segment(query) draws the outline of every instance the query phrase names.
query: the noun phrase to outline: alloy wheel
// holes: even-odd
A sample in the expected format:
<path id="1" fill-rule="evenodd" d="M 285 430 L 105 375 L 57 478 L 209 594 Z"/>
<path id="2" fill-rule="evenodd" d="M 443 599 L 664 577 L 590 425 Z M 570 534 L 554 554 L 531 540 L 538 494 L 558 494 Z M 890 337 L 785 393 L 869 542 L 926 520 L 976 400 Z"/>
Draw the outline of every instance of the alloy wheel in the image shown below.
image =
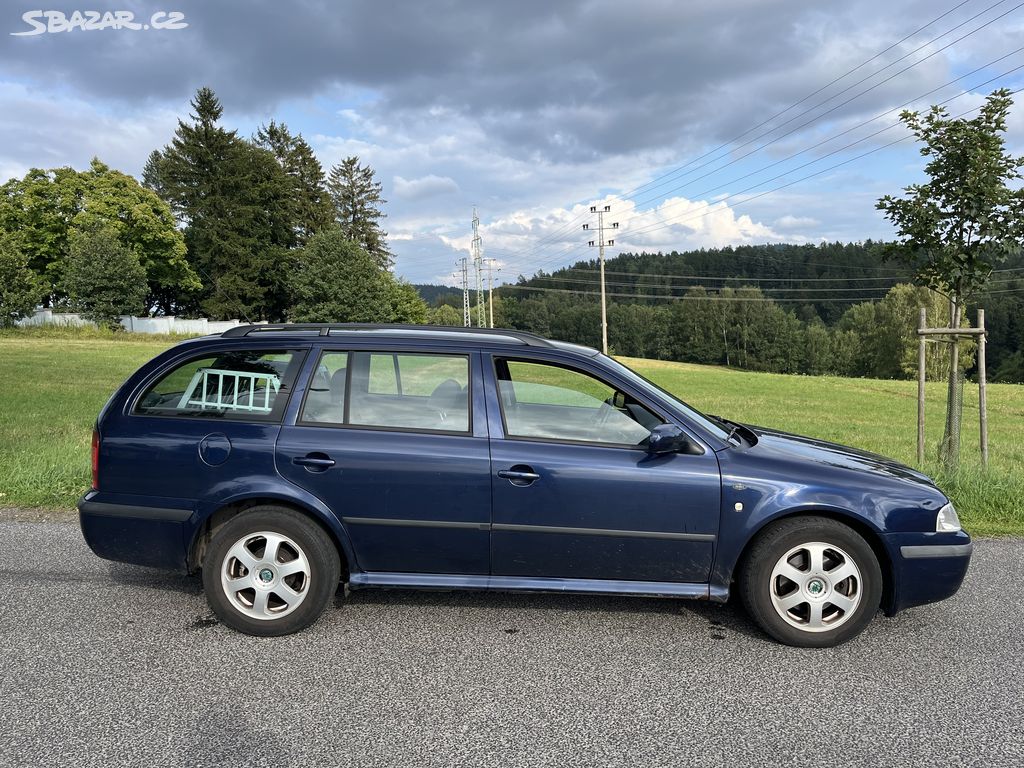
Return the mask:
<path id="1" fill-rule="evenodd" d="M 792 548 L 777 561 L 771 573 L 769 589 L 772 604 L 776 611 L 788 624 L 806 632 L 823 632 L 835 629 L 853 617 L 861 601 L 863 591 L 861 571 L 852 557 L 838 546 L 824 542 L 808 542 Z"/>
<path id="2" fill-rule="evenodd" d="M 221 585 L 232 606 L 247 617 L 260 620 L 278 619 L 294 611 L 302 603 L 309 591 L 310 583 L 310 566 L 306 556 L 293 539 L 268 530 L 248 534 L 234 543 L 229 549 L 223 560 L 221 570 Z"/>

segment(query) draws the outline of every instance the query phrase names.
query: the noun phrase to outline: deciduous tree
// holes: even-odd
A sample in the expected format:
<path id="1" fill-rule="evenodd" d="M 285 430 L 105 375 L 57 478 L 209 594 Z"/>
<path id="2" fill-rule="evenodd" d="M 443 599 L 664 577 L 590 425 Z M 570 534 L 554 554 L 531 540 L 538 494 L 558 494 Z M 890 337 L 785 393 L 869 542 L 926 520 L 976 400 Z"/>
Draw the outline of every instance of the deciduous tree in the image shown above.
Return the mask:
<path id="1" fill-rule="evenodd" d="M 63 286 L 72 307 L 87 319 L 114 330 L 121 330 L 120 315 L 139 315 L 143 311 L 147 291 L 146 272 L 135 252 L 121 243 L 116 232 L 110 229 L 96 228 L 91 230 L 73 232 L 63 279 Z"/>
<path id="2" fill-rule="evenodd" d="M 390 322 L 423 323 L 427 321 L 427 306 L 410 284 L 397 280 L 366 251 L 350 239 L 338 227 L 316 233 L 299 253 L 291 284 L 294 300 L 290 316 L 298 322 Z"/>
<path id="3" fill-rule="evenodd" d="M 949 297 L 952 328 L 960 327 L 965 302 L 985 288 L 994 267 L 1024 245 L 1024 190 L 1014 183 L 1020 180 L 1024 158 L 1010 156 L 1005 150 L 1003 134 L 1012 100 L 1009 91 L 1004 88 L 991 93 L 975 118 L 951 118 L 944 107 L 934 106 L 925 114 L 905 110 L 900 118 L 923 145 L 919 152 L 929 160 L 925 167 L 928 182 L 906 187 L 904 197 L 883 196 L 876 205 L 897 228 L 898 240 L 887 248 L 887 253 L 912 269 L 918 282 Z M 940 455 L 950 468 L 958 463 L 961 402 L 957 394 L 959 383 L 959 344 L 955 341 L 951 343 L 946 420 Z"/>
<path id="4" fill-rule="evenodd" d="M 9 236 L 2 236 L 0 240 L 0 327 L 9 327 L 14 325 L 17 321 L 30 315 L 36 307 L 46 292 L 45 284 L 28 265 L 28 258 L 14 238 Z"/>
<path id="5" fill-rule="evenodd" d="M 462 327 L 464 323 L 463 315 L 453 307 L 447 304 L 443 304 L 430 310 L 429 315 L 429 323 L 433 325 L 457 327 Z"/>

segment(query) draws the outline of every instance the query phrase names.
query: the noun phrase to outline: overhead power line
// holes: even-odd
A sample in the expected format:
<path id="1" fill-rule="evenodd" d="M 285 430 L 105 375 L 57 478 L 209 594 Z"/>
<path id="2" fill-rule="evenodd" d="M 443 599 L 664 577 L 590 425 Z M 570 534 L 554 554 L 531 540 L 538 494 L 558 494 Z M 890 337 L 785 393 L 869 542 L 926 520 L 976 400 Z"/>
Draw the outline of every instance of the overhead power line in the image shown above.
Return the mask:
<path id="1" fill-rule="evenodd" d="M 871 86 L 860 91 L 849 98 L 767 142 L 732 160 L 731 161 L 668 191 L 673 192 L 754 154 L 803 129 L 928 60 L 956 44 L 993 24 L 1024 5 L 1019 3 L 1003 13 L 973 29 Z M 806 115 L 853 88 L 869 80 L 894 65 L 927 47 L 938 40 L 983 15 L 1005 1 L 1000 0 L 982 11 L 932 39 L 884 67 L 803 111 L 788 120 L 741 144 L 730 149 L 734 152 L 763 138 Z M 696 166 L 675 180 L 706 167 L 720 158 L 716 158 Z M 652 197 L 638 203 L 649 202 Z"/>
<path id="2" fill-rule="evenodd" d="M 816 277 L 803 278 L 791 277 L 762 278 L 710 275 L 698 275 L 640 273 L 613 271 L 606 271 L 606 275 L 619 276 L 632 276 L 646 278 L 729 281 L 780 282 L 833 282 L 898 281 L 904 275 L 898 275 L 883 277 L 838 277 L 834 278 Z M 565 271 L 595 274 L 597 271 L 572 267 Z M 807 262 L 797 262 L 802 266 Z M 551 279 L 546 276 L 538 279 Z M 857 269 L 866 268 L 857 265 Z M 834 265 L 841 268 L 843 265 Z"/>
<path id="3" fill-rule="evenodd" d="M 866 60 L 780 111 L 773 114 L 754 126 L 677 168 L 623 193 L 622 197 L 630 197 L 635 193 L 717 152 L 730 146 L 752 132 L 766 125 L 774 119 L 783 115 L 864 67 L 954 12 L 971 0 L 964 0 Z"/>
<path id="4" fill-rule="evenodd" d="M 765 296 L 759 297 L 725 297 L 714 294 L 696 296 L 690 295 L 639 295 L 622 292 L 608 292 L 608 296 L 643 300 L 698 301 L 729 301 L 814 303 L 815 299 L 806 297 L 800 298 L 777 298 Z M 547 292 L 593 296 L 597 296 L 598 292 L 594 291 L 554 288 L 548 288 L 514 285 L 505 285 L 498 290 L 517 290 Z M 874 296 L 863 296 L 859 297 L 835 298 L 822 299 L 827 301 L 844 302 L 878 301 L 880 297 Z"/>
<path id="5" fill-rule="evenodd" d="M 730 207 L 734 208 L 815 177 L 819 176 L 905 141 L 909 140 L 913 136 L 904 136 L 817 171 L 794 180 L 744 199 Z M 703 210 L 692 216 L 679 217 L 657 224 L 631 231 L 631 235 L 650 233 L 673 225 L 709 215 L 713 207 L 708 203 Z M 717 204 L 746 193 L 768 182 L 761 182 L 745 189 L 724 197 L 714 202 Z M 957 119 L 978 111 L 981 107 L 976 107 L 957 114 L 951 119 Z M 1021 92 L 1023 88 L 1010 92 L 1014 95 Z"/>
<path id="6" fill-rule="evenodd" d="M 892 282 L 911 278 L 909 274 L 904 273 L 897 275 L 882 277 L 765 277 L 758 278 L 716 275 L 647 273 L 614 271 L 608 270 L 605 275 L 620 276 L 630 276 L 644 278 L 657 278 L 699 280 L 763 282 L 826 282 L 830 283 L 843 282 L 887 281 Z M 844 269 L 868 269 L 870 266 L 855 265 L 827 264 L 827 266 Z M 565 272 L 596 274 L 596 270 L 572 267 L 566 268 Z M 992 270 L 992 274 L 1024 272 L 1024 267 Z M 812 262 L 796 262 L 801 266 L 821 264 Z M 547 276 L 536 279 L 553 279 Z M 1008 278 L 1015 281 L 1024 278 Z"/>
<path id="7" fill-rule="evenodd" d="M 854 96 L 833 108 L 802 124 L 782 135 L 747 153 L 741 157 L 733 160 L 713 170 L 720 170 L 766 147 L 807 126 L 811 123 L 832 112 L 869 91 L 874 89 L 887 82 L 926 60 L 948 48 L 958 42 L 1003 18 L 1010 13 L 1024 6 L 1024 3 L 1019 3 L 996 17 L 973 29 L 925 57 L 891 75 L 883 81 L 863 90 Z M 975 69 L 970 72 L 916 97 L 896 107 L 858 124 L 799 152 L 793 154 L 786 158 L 772 163 L 765 167 L 744 175 L 730 182 L 716 186 L 709 191 L 720 188 L 741 179 L 747 178 L 768 168 L 774 167 L 798 155 L 812 150 L 851 132 L 882 117 L 929 95 L 982 70 L 1019 52 L 1024 48 L 1019 48 L 1012 52 L 996 59 L 981 67 Z M 914 53 L 926 47 L 937 40 L 964 26 L 985 13 L 1006 1 L 1002 0 L 989 6 L 984 10 L 948 30 L 940 35 L 933 38 L 926 43 L 888 65 L 884 68 L 861 80 L 811 108 L 813 109 L 826 103 L 830 100 L 883 71 L 887 68 L 905 59 Z M 827 88 L 835 82 L 841 80 L 849 74 L 861 68 L 867 63 L 877 58 L 887 51 L 890 50 L 950 13 L 966 3 L 961 3 L 956 6 L 891 46 L 857 67 L 823 87 L 792 105 L 774 116 L 783 114 L 801 103 L 806 101 Z M 659 179 L 663 179 L 677 172 L 682 170 L 710 154 L 712 154 L 717 150 L 712 150 L 699 157 L 669 174 L 665 174 L 649 183 L 635 188 L 619 197 L 626 198 L 635 192 L 645 188 L 649 190 L 655 188 L 651 185 Z M 577 250 L 575 247 L 570 247 L 563 250 L 552 258 L 546 259 L 542 264 L 549 263 L 567 254 Z M 991 78 L 983 83 L 972 87 L 974 88 L 981 87 L 999 78 L 1017 71 L 1022 67 L 1016 67 L 995 78 Z M 519 261 L 523 261 L 531 255 L 541 249 L 535 246 L 533 248 L 517 253 L 521 257 Z M 736 137 L 733 141 L 754 131 L 761 127 L 775 117 L 773 116 Z M 797 119 L 802 115 L 807 113 L 808 109 L 796 116 L 781 125 L 785 125 Z M 739 147 L 745 146 L 757 140 L 760 137 L 755 137 Z M 860 139 L 847 147 L 860 143 L 871 136 Z M 710 174 L 703 174 L 705 175 L 690 180 L 689 184 Z M 550 233 L 546 238 L 554 238 L 558 233 Z M 718 149 L 727 146 L 733 142 L 728 142 L 722 145 Z M 709 164 L 706 163 L 692 170 L 699 170 L 700 167 L 704 167 Z M 827 157 L 838 153 L 835 151 L 825 156 Z M 820 162 L 822 158 L 818 158 L 813 162 Z M 772 131 L 777 130 L 780 126 L 776 126 Z M 771 180 L 766 180 L 761 184 L 766 183 Z M 809 163 L 799 167 L 806 167 Z M 798 169 L 790 169 L 791 172 Z M 637 234 L 642 230 L 636 230 Z M 767 137 L 768 133 L 763 134 Z"/>
<path id="8" fill-rule="evenodd" d="M 845 297 L 774 297 L 770 296 L 750 297 L 722 296 L 718 294 L 695 295 L 661 294 L 640 295 L 622 292 L 608 292 L 607 296 L 644 300 L 693 301 L 739 301 L 780 303 L 781 302 L 806 304 L 824 302 L 872 302 L 880 300 L 885 297 L 875 296 Z M 584 296 L 598 296 L 599 292 L 579 289 L 535 287 L 531 286 L 507 284 L 496 290 L 518 290 L 570 294 Z M 1015 288 L 982 292 L 986 296 L 1011 293 L 1024 293 L 1024 288 Z"/>
<path id="9" fill-rule="evenodd" d="M 1024 45 L 1013 51 L 947 83 L 871 118 L 802 150 L 792 153 L 786 157 L 726 182 L 714 186 L 694 194 L 693 198 L 701 198 L 713 192 L 777 166 L 831 142 L 838 138 L 907 106 L 1018 53 L 1024 52 Z M 899 127 L 903 124 L 898 122 L 887 126 L 836 149 L 832 150 L 801 165 L 789 169 L 778 176 L 762 181 L 764 183 L 803 168 L 844 151 L 895 128 Z M 937 103 L 938 106 L 944 105 L 987 85 L 1024 69 L 1024 63 L 961 91 Z M 670 193 L 687 186 L 691 183 L 711 175 L 780 140 L 790 134 L 785 134 L 701 176 L 691 180 L 677 189 L 669 190 Z M 640 201 L 638 205 L 651 201 Z"/>

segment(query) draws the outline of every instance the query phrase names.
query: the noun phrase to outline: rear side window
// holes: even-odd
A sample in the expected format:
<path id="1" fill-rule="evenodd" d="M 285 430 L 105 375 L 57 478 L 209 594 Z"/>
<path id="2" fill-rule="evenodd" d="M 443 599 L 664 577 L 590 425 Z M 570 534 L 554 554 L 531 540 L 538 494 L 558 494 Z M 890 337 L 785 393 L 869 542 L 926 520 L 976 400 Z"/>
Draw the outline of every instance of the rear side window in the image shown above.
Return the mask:
<path id="1" fill-rule="evenodd" d="M 147 389 L 137 402 L 134 413 L 146 415 L 229 418 L 236 420 L 279 421 L 303 354 L 295 350 L 241 350 L 228 351 L 193 359 L 179 365 L 161 377 Z"/>
<path id="2" fill-rule="evenodd" d="M 319 363 L 315 377 L 326 385 L 312 386 L 306 396 L 300 420 L 309 423 L 434 432 L 468 432 L 470 423 L 469 358 L 464 355 L 370 352 L 325 352 Z"/>

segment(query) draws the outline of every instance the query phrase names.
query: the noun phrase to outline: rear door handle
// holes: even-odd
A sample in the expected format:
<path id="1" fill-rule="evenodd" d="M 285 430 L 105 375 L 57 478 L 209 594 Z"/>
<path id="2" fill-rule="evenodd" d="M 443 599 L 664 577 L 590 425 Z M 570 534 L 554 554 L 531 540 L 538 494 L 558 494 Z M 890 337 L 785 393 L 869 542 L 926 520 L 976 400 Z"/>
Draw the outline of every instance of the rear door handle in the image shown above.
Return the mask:
<path id="1" fill-rule="evenodd" d="M 306 467 L 307 471 L 325 471 L 331 467 L 335 466 L 336 462 L 324 453 L 313 453 L 306 456 L 293 458 L 292 463 L 296 465 Z"/>
<path id="2" fill-rule="evenodd" d="M 540 478 L 539 474 L 533 471 L 530 467 L 522 465 L 516 465 L 509 469 L 497 471 L 498 477 L 509 480 L 513 485 L 522 486 L 528 486 Z"/>

